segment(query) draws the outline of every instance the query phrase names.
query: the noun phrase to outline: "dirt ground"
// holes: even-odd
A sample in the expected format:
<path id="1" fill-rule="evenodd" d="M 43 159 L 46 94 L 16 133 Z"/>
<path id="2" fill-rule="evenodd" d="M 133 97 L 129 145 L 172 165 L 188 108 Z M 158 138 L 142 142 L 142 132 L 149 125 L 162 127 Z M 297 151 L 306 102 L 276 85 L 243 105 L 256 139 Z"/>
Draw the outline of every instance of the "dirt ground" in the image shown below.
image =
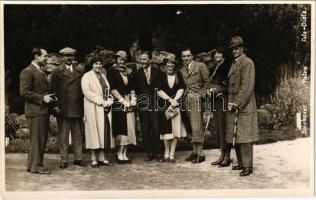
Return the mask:
<path id="1" fill-rule="evenodd" d="M 301 138 L 291 141 L 285 141 L 269 144 L 254 146 L 254 173 L 248 177 L 240 177 L 237 171 L 230 171 L 231 167 L 223 168 L 218 168 L 209 164 L 219 156 L 219 150 L 205 150 L 206 162 L 197 165 L 182 161 L 189 152 L 183 151 L 176 152 L 177 162 L 173 164 L 167 163 L 159 163 L 155 161 L 147 163 L 143 161 L 144 153 L 130 153 L 129 157 L 133 160 L 133 164 L 128 164 L 120 165 L 115 162 L 112 154 L 109 158 L 114 161 L 114 166 L 107 167 L 93 168 L 89 166 L 85 168 L 78 167 L 71 165 L 67 169 L 63 170 L 59 168 L 59 155 L 55 154 L 49 154 L 45 155 L 45 165 L 52 171 L 52 175 L 39 175 L 26 172 L 25 167 L 27 154 L 6 154 L 5 159 L 5 166 L 6 174 L 5 185 L 7 191 L 70 191 L 74 190 L 78 191 L 95 190 L 148 190 L 201 189 L 285 189 L 293 188 L 297 189 L 310 187 L 311 157 L 312 149 L 310 143 L 310 138 Z M 87 161 L 89 156 L 85 155 Z"/>

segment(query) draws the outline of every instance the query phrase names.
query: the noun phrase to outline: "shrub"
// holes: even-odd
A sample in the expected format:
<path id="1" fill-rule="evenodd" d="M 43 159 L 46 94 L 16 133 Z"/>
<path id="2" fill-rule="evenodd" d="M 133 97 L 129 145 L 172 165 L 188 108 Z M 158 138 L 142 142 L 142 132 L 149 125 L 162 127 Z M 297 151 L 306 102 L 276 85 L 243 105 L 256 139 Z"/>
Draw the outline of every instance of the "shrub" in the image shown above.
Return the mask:
<path id="1" fill-rule="evenodd" d="M 271 100 L 274 106 L 273 113 L 273 121 L 276 127 L 274 128 L 287 127 L 292 127 L 292 128 L 296 126 L 296 112 L 302 112 L 303 106 L 307 106 L 308 114 L 310 110 L 310 92 L 309 81 L 303 83 L 303 79 L 299 71 L 293 72 L 289 71 L 288 65 L 282 65 L 282 75 L 279 80 L 277 88 L 271 96 Z"/>

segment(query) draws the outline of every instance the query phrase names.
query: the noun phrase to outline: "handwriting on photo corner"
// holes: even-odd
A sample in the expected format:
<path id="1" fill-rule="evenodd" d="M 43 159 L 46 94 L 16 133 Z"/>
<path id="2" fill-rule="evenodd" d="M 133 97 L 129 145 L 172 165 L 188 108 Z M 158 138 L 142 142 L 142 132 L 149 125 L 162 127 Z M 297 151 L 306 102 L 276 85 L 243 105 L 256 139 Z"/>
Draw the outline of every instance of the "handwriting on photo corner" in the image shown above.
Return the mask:
<path id="1" fill-rule="evenodd" d="M 308 27 L 307 22 L 307 11 L 305 10 L 303 10 L 300 16 L 300 19 L 301 23 L 300 23 L 302 28 L 301 39 L 302 42 L 307 42 L 307 25 Z"/>
<path id="2" fill-rule="evenodd" d="M 180 98 L 178 101 L 178 106 L 181 111 L 190 111 L 193 109 L 197 109 L 198 111 L 202 111 L 206 110 L 211 111 L 216 111 L 215 107 L 215 103 L 221 102 L 223 111 L 226 111 L 226 96 L 223 94 L 216 94 L 213 90 L 202 95 L 196 93 L 192 93 L 185 95 L 185 98 Z M 146 94 L 142 94 L 138 96 L 134 96 L 137 98 L 137 104 L 133 107 L 139 111 L 162 111 L 166 110 L 169 106 L 164 99 L 160 97 L 157 93 L 158 89 L 156 88 L 153 95 Z M 115 100 L 111 107 L 112 111 L 117 111 L 124 110 L 124 105 Z M 133 95 L 128 93 L 128 99 L 132 99 Z M 111 96 L 107 88 L 106 93 L 108 97 Z M 196 108 L 190 106 L 193 101 Z"/>

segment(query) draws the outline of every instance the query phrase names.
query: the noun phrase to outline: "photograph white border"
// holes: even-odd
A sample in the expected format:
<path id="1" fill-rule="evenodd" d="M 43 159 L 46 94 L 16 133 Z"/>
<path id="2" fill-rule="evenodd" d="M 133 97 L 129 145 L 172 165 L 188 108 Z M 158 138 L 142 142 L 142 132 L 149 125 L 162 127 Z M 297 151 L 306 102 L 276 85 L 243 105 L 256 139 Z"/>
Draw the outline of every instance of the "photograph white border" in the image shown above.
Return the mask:
<path id="1" fill-rule="evenodd" d="M 1 82 L 0 87 L 0 128 L 1 132 L 0 147 L 0 184 L 1 192 L 0 196 L 5 199 L 67 199 L 72 198 L 80 199 L 121 198 L 126 198 L 130 199 L 135 198 L 199 198 L 222 197 L 309 197 L 314 196 L 314 182 L 315 146 L 314 148 L 315 140 L 314 134 L 315 126 L 314 120 L 315 114 L 315 44 L 315 1 L 1 1 L 0 9 L 1 17 L 0 15 L 1 31 L 0 29 L 1 42 L 0 53 L 1 51 L 0 62 L 1 66 L 0 71 Z M 311 4 L 311 67 L 311 88 L 310 101 L 311 105 L 310 122 L 310 143 L 312 152 L 310 155 L 310 188 L 304 189 L 241 189 L 201 190 L 171 190 L 144 190 L 136 190 L 116 191 L 112 190 L 108 191 L 53 191 L 27 192 L 9 192 L 5 190 L 5 152 L 4 137 L 5 125 L 4 120 L 5 92 L 4 47 L 4 4 L 40 4 L 53 5 L 57 4 L 78 5 L 122 5 L 126 4 L 133 5 L 141 5 L 143 4 L 150 5 L 187 4 Z"/>

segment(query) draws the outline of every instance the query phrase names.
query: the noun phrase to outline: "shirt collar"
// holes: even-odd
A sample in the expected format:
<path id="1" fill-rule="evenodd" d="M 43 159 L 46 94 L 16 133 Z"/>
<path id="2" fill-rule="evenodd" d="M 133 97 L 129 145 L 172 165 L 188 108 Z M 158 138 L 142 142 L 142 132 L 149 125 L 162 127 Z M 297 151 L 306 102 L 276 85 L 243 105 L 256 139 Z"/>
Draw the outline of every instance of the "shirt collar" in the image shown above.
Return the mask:
<path id="1" fill-rule="evenodd" d="M 240 57 L 235 58 L 235 62 L 240 62 L 244 57 L 245 59 L 246 55 L 244 53 L 239 56 Z"/>
<path id="2" fill-rule="evenodd" d="M 31 64 L 35 66 L 40 72 L 42 72 L 41 68 L 38 64 L 33 61 L 32 62 Z"/>

